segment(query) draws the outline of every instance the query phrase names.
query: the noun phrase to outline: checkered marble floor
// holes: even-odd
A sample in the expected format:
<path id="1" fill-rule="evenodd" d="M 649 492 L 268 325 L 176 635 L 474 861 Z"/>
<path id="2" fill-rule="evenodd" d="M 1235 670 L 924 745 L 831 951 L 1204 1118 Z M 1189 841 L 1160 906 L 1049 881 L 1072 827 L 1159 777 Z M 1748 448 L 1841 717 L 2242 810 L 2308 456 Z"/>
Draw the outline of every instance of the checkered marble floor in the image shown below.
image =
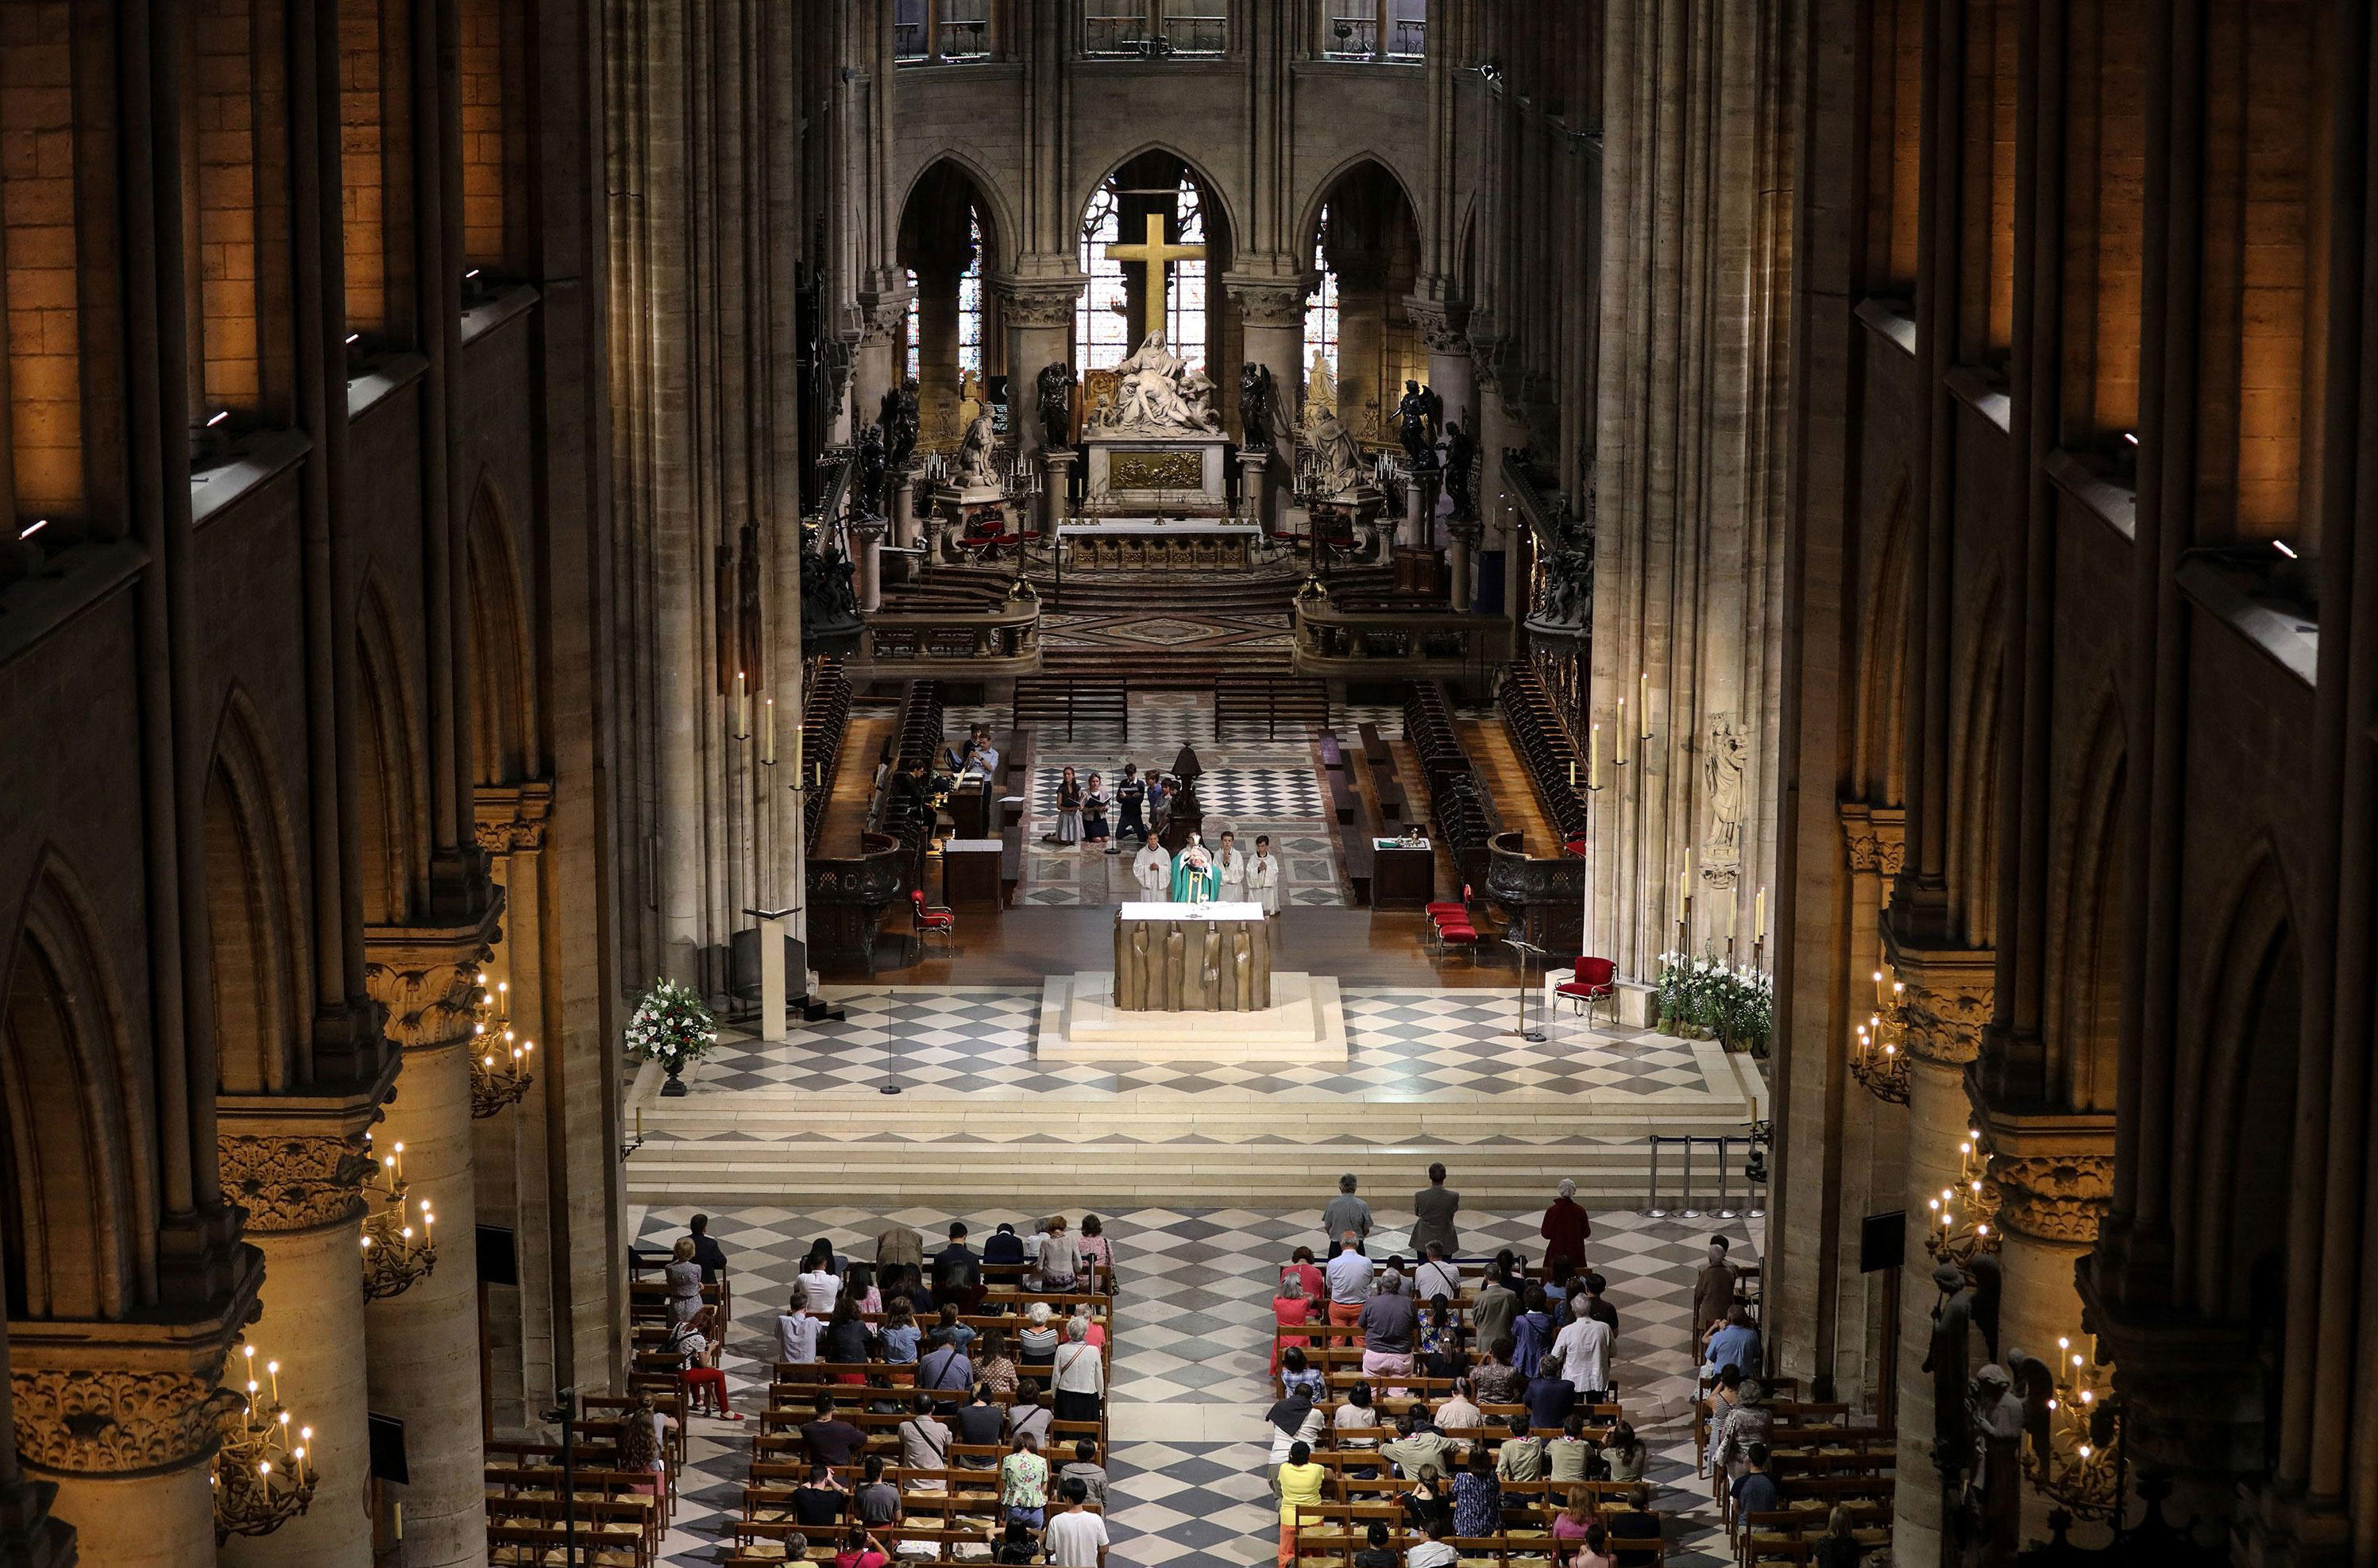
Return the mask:
<path id="1" fill-rule="evenodd" d="M 1303 1100 L 1421 1101 L 1436 1104 L 1490 1096 L 1654 1095 L 1705 1091 L 1723 1096 L 1737 1092 L 1730 1080 L 1713 1079 L 1710 1048 L 1655 1032 L 1597 1024 L 1589 1035 L 1565 1024 L 1540 1044 L 1512 1037 L 1513 1002 L 1503 993 L 1348 987 L 1342 992 L 1350 1055 L 1345 1064 L 1039 1062 L 1031 1048 L 1042 995 L 1037 987 L 903 987 L 837 990 L 846 1019 L 797 1027 L 781 1044 L 728 1037 L 689 1080 L 698 1095 L 772 1088 L 813 1094 L 871 1090 L 883 1080 L 888 1061 L 910 1092 L 930 1096 L 1122 1095 L 1143 1092 Z"/>
<path id="2" fill-rule="evenodd" d="M 1269 1283 L 1291 1247 L 1319 1238 L 1318 1208 L 1282 1212 L 1233 1209 L 1137 1209 L 1102 1215 L 1118 1260 L 1110 1526 L 1116 1567 L 1260 1563 L 1273 1557 L 1277 1533 L 1264 1474 Z M 1761 1250 L 1760 1223 L 1653 1221 L 1622 1212 L 1596 1215 L 1591 1251 L 1621 1319 L 1615 1372 L 1629 1416 L 1653 1447 L 1658 1508 L 1675 1515 L 1667 1562 L 1681 1568 L 1716 1568 L 1729 1561 L 1704 1485 L 1693 1480 L 1689 1415 L 1693 1371 L 1686 1309 L 1691 1280 L 1712 1226 L 1729 1235 L 1736 1260 L 1749 1261 Z M 712 1209 L 711 1231 L 728 1249 L 738 1309 L 724 1363 L 736 1405 L 749 1414 L 765 1375 L 771 1318 L 789 1292 L 801 1253 L 820 1236 L 862 1258 L 871 1256 L 873 1236 L 895 1219 L 937 1238 L 957 1218 L 980 1235 L 1018 1212 L 914 1209 Z M 712 1564 L 736 1510 L 749 1453 L 745 1425 L 696 1417 L 691 1439 L 691 1463 L 663 1561 L 674 1565 Z M 1535 1250 L 1535 1216 L 1461 1215 L 1462 1251 Z M 659 1249 L 684 1232 L 688 1208 L 631 1212 L 640 1246 Z M 1405 1247 L 1411 1213 L 1374 1192 L 1379 1225 L 1374 1247 Z"/>
<path id="3" fill-rule="evenodd" d="M 1169 771 L 1182 744 L 1195 747 L 1202 772 L 1198 783 L 1207 840 L 1217 844 L 1222 830 L 1233 831 L 1242 850 L 1250 851 L 1256 834 L 1269 835 L 1283 871 L 1282 901 L 1291 906 L 1344 907 L 1348 898 L 1316 750 L 1309 734 L 1276 739 L 1214 735 L 1211 699 L 1184 694 L 1158 694 L 1135 700 L 1129 743 L 1111 726 L 1096 735 L 1086 726 L 1069 741 L 1062 731 L 1039 738 L 1026 818 L 1026 869 L 1016 898 L 1022 903 L 1057 907 L 1099 907 L 1137 896 L 1128 867 L 1129 848 L 1111 855 L 1091 846 L 1061 846 L 1042 841 L 1055 830 L 1055 798 L 1064 766 L 1071 766 L 1082 782 L 1097 770 L 1111 792 L 1125 762 Z"/>

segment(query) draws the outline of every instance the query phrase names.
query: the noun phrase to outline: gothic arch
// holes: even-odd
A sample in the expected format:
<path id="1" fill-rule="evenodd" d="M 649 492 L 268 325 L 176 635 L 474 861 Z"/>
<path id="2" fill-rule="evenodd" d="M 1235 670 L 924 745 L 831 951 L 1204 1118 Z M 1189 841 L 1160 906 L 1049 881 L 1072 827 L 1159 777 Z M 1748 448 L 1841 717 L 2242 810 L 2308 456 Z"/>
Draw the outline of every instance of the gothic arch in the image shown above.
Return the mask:
<path id="1" fill-rule="evenodd" d="M 1324 209 L 1330 195 L 1341 180 L 1368 165 L 1375 167 L 1399 191 L 1418 241 L 1418 250 L 1424 271 L 1433 237 L 1424 222 L 1422 204 L 1415 198 L 1413 186 L 1385 151 L 1367 150 L 1351 154 L 1309 187 L 1299 206 L 1295 255 L 1310 255 Z"/>
<path id="2" fill-rule="evenodd" d="M 283 801 L 258 738 L 258 718 L 244 691 L 234 685 L 226 699 L 209 770 L 202 813 L 217 1069 L 222 1091 L 239 1093 L 279 1092 L 305 1074 L 299 1065 L 311 1007 L 292 834 Z"/>
<path id="3" fill-rule="evenodd" d="M 954 145 L 937 148 L 922 158 L 903 189 L 895 210 L 895 243 L 919 188 L 944 163 L 973 186 L 983 200 L 984 214 L 992 232 L 989 236 L 992 254 L 1007 264 L 1024 247 L 1024 235 L 1014 214 L 1013 199 L 988 167 L 967 151 Z"/>
<path id="4" fill-rule="evenodd" d="M 1099 189 L 1123 168 L 1150 153 L 1162 153 L 1180 161 L 1205 198 L 1219 211 L 1225 241 L 1233 254 L 1244 244 L 1247 232 L 1241 214 L 1241 208 L 1225 187 L 1200 160 L 1162 140 L 1149 140 L 1107 162 L 1087 183 L 1075 187 L 1069 204 L 1070 221 L 1068 235 L 1078 235 Z"/>
<path id="5" fill-rule="evenodd" d="M 2180 997 L 2181 1029 L 2173 1072 L 2174 1281 L 2177 1292 L 2210 1318 L 2245 1319 L 2253 1312 L 2255 1283 L 2274 1278 L 2273 1255 L 2286 1244 L 2291 1164 L 2286 1157 L 2296 1116 L 2302 995 L 2292 902 L 2275 848 L 2266 839 L 2249 845 L 2244 865 L 2198 970 L 2196 993 Z"/>
<path id="6" fill-rule="evenodd" d="M 366 924 L 402 924 L 426 897 L 428 830 L 426 767 L 418 748 L 414 705 L 405 678 L 406 664 L 380 581 L 371 573 L 360 592 L 356 621 L 358 726 L 357 731 L 362 912 Z"/>
<path id="7" fill-rule="evenodd" d="M 2118 1085 L 2122 928 L 2125 902 L 2122 820 L 2127 763 L 2123 715 L 2116 695 L 2109 688 L 2094 706 L 2095 716 L 2071 767 L 2060 809 L 2060 823 L 2050 868 L 2049 995 L 2046 997 L 2048 1091 L 2076 1110 L 2112 1110 Z"/>
<path id="8" fill-rule="evenodd" d="M 510 784 L 532 776 L 535 751 L 534 681 L 513 535 L 491 478 L 483 475 L 474 493 L 466 527 L 465 570 L 469 609 L 468 667 L 471 690 L 472 778 L 479 784 Z"/>
<path id="9" fill-rule="evenodd" d="M 1961 912 L 1965 943 L 1977 947 L 1990 946 L 1995 938 L 1999 807 L 2000 796 L 1999 724 L 2004 640 L 2002 584 L 1994 573 L 1979 598 L 1976 629 L 1952 708 L 1949 750 L 1950 791 L 1945 870 L 1952 905 Z"/>
<path id="10" fill-rule="evenodd" d="M 5 1254 L 7 1311 L 29 1320 L 119 1320 L 155 1298 L 153 1161 L 137 1094 L 146 1077 L 137 1060 L 122 995 L 105 964 L 91 908 L 63 858 L 53 846 L 39 855 L 4 958 L 6 991 L 0 998 L 0 1254 Z"/>

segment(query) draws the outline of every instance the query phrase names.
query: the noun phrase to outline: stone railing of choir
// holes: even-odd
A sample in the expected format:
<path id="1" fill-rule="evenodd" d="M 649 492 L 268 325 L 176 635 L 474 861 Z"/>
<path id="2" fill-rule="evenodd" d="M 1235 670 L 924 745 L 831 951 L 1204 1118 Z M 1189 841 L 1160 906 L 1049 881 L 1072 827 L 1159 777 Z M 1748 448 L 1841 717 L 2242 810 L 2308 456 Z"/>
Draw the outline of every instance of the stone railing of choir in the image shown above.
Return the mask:
<path id="1" fill-rule="evenodd" d="M 1483 684 L 1480 676 L 1509 659 L 1513 626 L 1507 617 L 1454 612 L 1434 597 L 1387 595 L 1340 601 L 1327 595 L 1302 595 L 1296 604 L 1292 667 L 1298 674 L 1361 680 L 1445 680 Z"/>
<path id="2" fill-rule="evenodd" d="M 868 613 L 857 660 L 860 665 L 889 672 L 964 676 L 970 680 L 1011 678 L 1037 673 L 1040 667 L 1041 603 L 1025 583 L 1022 594 L 987 604 L 958 602 L 928 606 L 904 596 L 888 601 L 883 609 Z"/>

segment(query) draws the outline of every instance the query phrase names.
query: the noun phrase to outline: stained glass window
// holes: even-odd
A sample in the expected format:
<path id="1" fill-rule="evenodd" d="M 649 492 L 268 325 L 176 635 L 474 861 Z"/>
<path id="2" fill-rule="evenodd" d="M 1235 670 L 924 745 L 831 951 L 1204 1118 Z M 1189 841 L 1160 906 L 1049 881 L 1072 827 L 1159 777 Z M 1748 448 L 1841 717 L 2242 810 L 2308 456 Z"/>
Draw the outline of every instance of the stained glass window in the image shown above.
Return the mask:
<path id="1" fill-rule="evenodd" d="M 979 376 L 984 369 L 983 337 L 982 279 L 983 237 L 979 211 L 969 208 L 969 238 L 970 259 L 958 281 L 958 366 L 962 380 L 968 371 Z"/>
<path id="2" fill-rule="evenodd" d="M 921 344 L 919 277 L 915 270 L 905 270 L 906 282 L 910 293 L 910 301 L 907 310 L 904 331 L 906 343 L 905 348 L 906 378 L 921 382 L 920 367 Z"/>
<path id="3" fill-rule="evenodd" d="M 1320 281 L 1304 314 L 1304 362 L 1308 371 L 1317 358 L 1334 377 L 1337 369 L 1339 330 L 1338 279 L 1328 266 L 1325 249 L 1329 211 L 1324 207 L 1313 263 Z"/>
<path id="4" fill-rule="evenodd" d="M 1145 220 L 1135 215 L 1130 235 L 1123 235 L 1119 195 L 1111 180 L 1095 196 L 1085 217 L 1079 266 L 1089 281 L 1076 307 L 1075 341 L 1078 366 L 1083 369 L 1112 368 L 1134 350 L 1126 312 L 1129 295 L 1126 264 L 1107 255 L 1117 242 L 1138 243 L 1145 239 Z M 1208 268 L 1203 258 L 1168 263 L 1165 330 L 1168 345 L 1193 368 L 1203 371 L 1207 358 Z M 1200 191 L 1184 176 L 1172 198 L 1172 220 L 1167 226 L 1169 243 L 1202 245 L 1207 241 Z"/>

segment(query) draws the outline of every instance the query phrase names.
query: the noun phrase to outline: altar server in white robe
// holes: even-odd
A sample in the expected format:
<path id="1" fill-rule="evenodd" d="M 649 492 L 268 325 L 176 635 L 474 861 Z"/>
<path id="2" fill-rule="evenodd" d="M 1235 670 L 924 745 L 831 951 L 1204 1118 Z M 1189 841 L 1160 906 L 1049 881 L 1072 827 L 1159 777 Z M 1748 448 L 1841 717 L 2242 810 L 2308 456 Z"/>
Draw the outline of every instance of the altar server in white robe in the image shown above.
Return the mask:
<path id="1" fill-rule="evenodd" d="M 1261 905 L 1267 916 L 1278 915 L 1279 909 L 1280 863 L 1271 853 L 1268 835 L 1260 835 L 1256 838 L 1255 852 L 1246 863 L 1243 879 L 1244 898 Z"/>
<path id="2" fill-rule="evenodd" d="M 1139 901 L 1148 903 L 1170 902 L 1170 886 L 1171 874 L 1171 861 L 1159 843 L 1150 840 L 1143 843 L 1132 862 L 1132 874 L 1140 889 Z"/>
<path id="3" fill-rule="evenodd" d="M 1248 896 L 1245 880 L 1247 857 L 1236 848 L 1234 832 L 1226 829 L 1220 836 L 1220 847 L 1214 860 L 1219 875 L 1219 902 L 1245 902 Z"/>

